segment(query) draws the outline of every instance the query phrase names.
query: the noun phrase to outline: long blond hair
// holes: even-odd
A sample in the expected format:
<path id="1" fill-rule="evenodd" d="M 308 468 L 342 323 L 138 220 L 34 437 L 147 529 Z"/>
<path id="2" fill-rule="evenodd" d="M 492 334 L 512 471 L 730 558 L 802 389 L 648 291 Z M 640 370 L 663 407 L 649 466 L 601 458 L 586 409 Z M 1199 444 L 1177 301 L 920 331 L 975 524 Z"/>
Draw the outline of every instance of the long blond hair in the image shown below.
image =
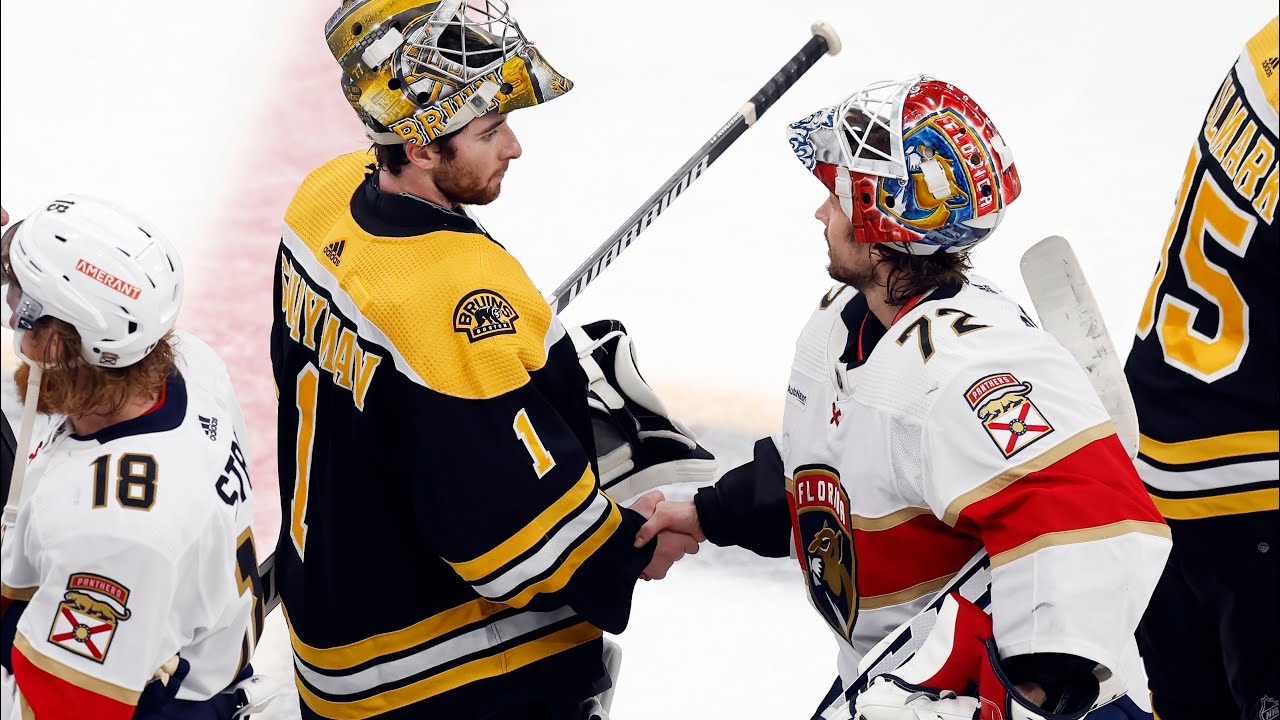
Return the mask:
<path id="1" fill-rule="evenodd" d="M 45 364 L 37 408 L 40 413 L 84 417 L 90 415 L 116 415 L 131 399 L 157 396 L 168 377 L 176 368 L 172 334 L 168 332 L 142 361 L 123 368 L 105 368 L 89 364 L 80 356 L 81 338 L 73 325 L 55 318 L 45 317 L 38 320 L 29 336 L 38 346 L 33 357 L 43 360 Z M 19 364 L 15 377 L 20 396 L 25 403 L 26 386 L 30 368 L 25 364 Z"/>

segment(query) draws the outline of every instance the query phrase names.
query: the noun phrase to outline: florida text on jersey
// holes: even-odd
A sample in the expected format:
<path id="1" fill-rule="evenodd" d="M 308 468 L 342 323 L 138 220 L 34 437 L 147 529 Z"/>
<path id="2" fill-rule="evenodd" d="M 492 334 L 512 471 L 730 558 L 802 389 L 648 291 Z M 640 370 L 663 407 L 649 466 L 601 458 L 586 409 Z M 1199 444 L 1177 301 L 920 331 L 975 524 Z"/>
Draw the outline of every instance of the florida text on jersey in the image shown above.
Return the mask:
<path id="1" fill-rule="evenodd" d="M 568 336 L 517 261 L 465 214 L 378 189 L 368 153 L 353 153 L 322 166 L 303 183 L 286 216 L 276 276 L 271 358 L 279 393 L 279 456 L 283 519 L 276 575 L 291 634 L 304 717 L 458 717 L 482 715 L 518 698 L 531 703 L 552 697 L 586 698 L 602 689 L 602 629 L 618 632 L 626 623 L 633 584 L 652 553 L 631 547 L 642 517 L 618 506 L 598 489 L 584 377 Z"/>
<path id="2" fill-rule="evenodd" d="M 1223 522 L 1253 526 L 1274 540 L 1280 497 L 1277 480 L 1280 471 L 1280 399 L 1274 362 L 1280 349 L 1276 295 L 1280 233 L 1274 221 L 1279 194 L 1277 173 L 1277 83 L 1280 78 L 1277 20 L 1273 18 L 1248 44 L 1215 95 L 1187 163 L 1158 268 L 1144 304 L 1126 372 L 1138 412 L 1141 433 L 1139 469 L 1153 499 L 1177 532 L 1209 530 Z"/>
<path id="3" fill-rule="evenodd" d="M 156 407 L 149 413 L 85 436 L 75 435 L 69 422 L 56 424 L 33 451 L 16 525 L 6 533 L 3 545 L 5 635 L 13 644 L 3 650 L 24 701 L 37 718 L 93 717 L 110 720 L 145 717 L 167 698 L 203 702 L 223 692 L 245 671 L 261 628 L 260 588 L 252 529 L 253 505 L 244 444 L 244 423 L 224 364 L 196 337 L 180 333 L 175 344 L 180 372 L 170 377 Z M 161 690 L 153 679 L 162 667 L 172 676 Z M 7 634 L 17 613 L 15 634 Z"/>

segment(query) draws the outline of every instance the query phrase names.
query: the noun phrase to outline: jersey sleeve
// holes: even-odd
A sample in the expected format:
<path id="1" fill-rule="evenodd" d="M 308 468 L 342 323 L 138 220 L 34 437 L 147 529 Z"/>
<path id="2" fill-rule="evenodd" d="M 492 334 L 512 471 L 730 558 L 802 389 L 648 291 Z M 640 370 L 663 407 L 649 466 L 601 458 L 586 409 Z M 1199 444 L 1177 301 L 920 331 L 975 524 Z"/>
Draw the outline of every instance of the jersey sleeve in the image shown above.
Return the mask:
<path id="1" fill-rule="evenodd" d="M 421 481 L 411 484 L 424 538 L 465 582 L 487 600 L 520 608 L 549 609 L 567 605 L 600 629 L 619 633 L 627 623 L 634 584 L 652 556 L 653 544 L 637 549 L 633 540 L 644 518 L 621 507 L 599 488 L 586 396 L 586 381 L 568 335 L 515 260 L 482 235 L 437 233 L 460 251 L 440 263 L 449 282 L 436 281 L 427 310 L 436 314 L 448 307 L 447 323 L 406 325 L 403 305 L 373 311 L 425 387 L 410 391 L 424 406 L 406 409 L 413 420 L 412 439 L 431 460 Z"/>
<path id="2" fill-rule="evenodd" d="M 428 541 L 461 578 L 488 600 L 518 607 L 547 607 L 568 605 L 599 628 L 619 633 L 627 622 L 633 585 L 652 554 L 652 546 L 637 550 L 632 543 L 644 518 L 619 506 L 600 489 L 587 450 L 564 417 L 532 379 L 491 399 L 436 398 L 439 407 L 418 432 L 437 458 L 429 481 L 415 484 L 415 501 Z M 577 363 L 567 340 L 551 352 L 573 356 L 556 360 Z"/>
<path id="3" fill-rule="evenodd" d="M 694 498 L 700 524 L 707 539 L 719 546 L 737 545 L 765 557 L 787 557 L 790 549 L 791 519 L 781 457 L 773 438 L 764 438 L 755 443 L 752 460 L 729 471 L 713 485 L 699 489 Z"/>
<path id="4" fill-rule="evenodd" d="M 1153 506 L 1087 377 L 1059 345 L 1022 346 L 1014 366 L 984 367 L 974 362 L 943 385 L 922 429 L 922 492 L 932 511 L 948 525 L 980 539 L 991 557 L 993 619 L 997 643 L 1003 658 L 1031 653 L 1060 653 L 1084 657 L 1115 671 L 1125 643 L 1130 639 L 1163 568 L 1170 543 L 1168 529 Z"/>
<path id="5" fill-rule="evenodd" d="M 75 547 L 45 548 L 43 555 L 51 565 L 19 618 L 12 649 L 12 668 L 19 690 L 37 718 L 50 719 L 93 717 L 108 720 L 131 718 L 144 688 L 164 662 L 181 648 L 179 610 L 175 603 L 181 581 L 179 568 L 164 550 L 111 537 L 87 535 L 76 538 Z"/>

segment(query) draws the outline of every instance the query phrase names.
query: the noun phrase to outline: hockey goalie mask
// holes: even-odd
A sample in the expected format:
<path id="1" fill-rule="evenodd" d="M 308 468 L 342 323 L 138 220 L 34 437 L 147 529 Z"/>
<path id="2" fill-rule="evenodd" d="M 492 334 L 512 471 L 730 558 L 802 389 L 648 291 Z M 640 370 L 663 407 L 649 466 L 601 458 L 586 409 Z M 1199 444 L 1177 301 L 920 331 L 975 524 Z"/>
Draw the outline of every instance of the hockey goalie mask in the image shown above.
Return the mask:
<path id="1" fill-rule="evenodd" d="M 840 201 L 842 209 L 851 220 L 858 243 L 889 243 L 897 250 L 917 255 L 967 251 L 991 233 L 999 223 L 1006 206 L 1018 196 L 1021 184 L 1011 154 L 990 119 L 966 93 L 949 84 L 920 74 L 899 82 L 878 82 L 856 92 L 838 106 L 825 108 L 789 126 L 790 143 L 796 155 Z"/>
<path id="2" fill-rule="evenodd" d="M 503 113 L 546 102 L 571 90 L 572 82 L 555 71 L 524 36 L 503 0 L 347 0 L 325 25 L 328 46 L 343 70 L 342 84 L 346 97 L 363 122 L 369 137 L 378 144 L 412 143 L 423 145 L 462 128 L 472 119 L 493 110 Z"/>
<path id="3" fill-rule="evenodd" d="M 184 280 L 180 257 L 165 236 L 148 223 L 99 199 L 65 194 L 24 219 L 11 238 L 6 276 L 20 294 L 11 311 L 16 315 L 16 330 L 30 330 L 41 317 L 50 316 L 70 323 L 81 337 L 81 357 L 91 365 L 112 368 L 129 367 L 146 357 L 165 334 L 174 329 L 183 294 Z M 15 342 L 20 346 L 21 332 Z"/>

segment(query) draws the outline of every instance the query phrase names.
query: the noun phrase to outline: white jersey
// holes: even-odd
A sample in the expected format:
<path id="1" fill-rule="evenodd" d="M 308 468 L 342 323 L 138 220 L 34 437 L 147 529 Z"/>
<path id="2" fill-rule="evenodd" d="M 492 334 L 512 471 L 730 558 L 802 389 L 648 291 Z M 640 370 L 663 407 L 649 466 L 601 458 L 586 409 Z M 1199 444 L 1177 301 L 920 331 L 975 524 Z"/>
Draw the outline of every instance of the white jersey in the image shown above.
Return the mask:
<path id="1" fill-rule="evenodd" d="M 968 560 L 985 548 L 991 555 L 990 608 L 1002 657 L 1047 651 L 1083 656 L 1131 677 L 1130 688 L 1145 696 L 1145 682 L 1132 637 L 1169 550 L 1168 530 L 1147 495 L 1085 373 L 1062 346 L 1028 319 L 1016 303 L 976 277 L 972 285 L 940 288 L 902 313 L 886 332 L 868 309 L 865 298 L 846 287 L 833 288 L 813 315 L 797 343 L 781 437 L 775 438 L 787 479 L 796 550 L 814 606 L 831 627 L 840 645 L 839 670 L 846 687 L 857 675 L 858 661 L 881 639 L 921 610 Z"/>
<path id="2" fill-rule="evenodd" d="M 21 611 L 12 648 L 12 668 L 23 701 L 39 714 L 41 706 L 77 707 L 84 717 L 131 717 L 143 689 L 174 655 L 190 667 L 177 692 L 178 700 L 204 700 L 226 689 L 247 664 L 260 629 L 259 583 L 252 530 L 253 496 L 247 470 L 244 423 L 225 365 L 209 347 L 190 334 L 177 334 L 178 374 L 169 379 L 161 403 L 147 415 L 78 437 L 69 423 L 57 423 L 39 443 L 29 464 L 17 521 L 3 538 L 3 595 L 7 612 Z"/>

